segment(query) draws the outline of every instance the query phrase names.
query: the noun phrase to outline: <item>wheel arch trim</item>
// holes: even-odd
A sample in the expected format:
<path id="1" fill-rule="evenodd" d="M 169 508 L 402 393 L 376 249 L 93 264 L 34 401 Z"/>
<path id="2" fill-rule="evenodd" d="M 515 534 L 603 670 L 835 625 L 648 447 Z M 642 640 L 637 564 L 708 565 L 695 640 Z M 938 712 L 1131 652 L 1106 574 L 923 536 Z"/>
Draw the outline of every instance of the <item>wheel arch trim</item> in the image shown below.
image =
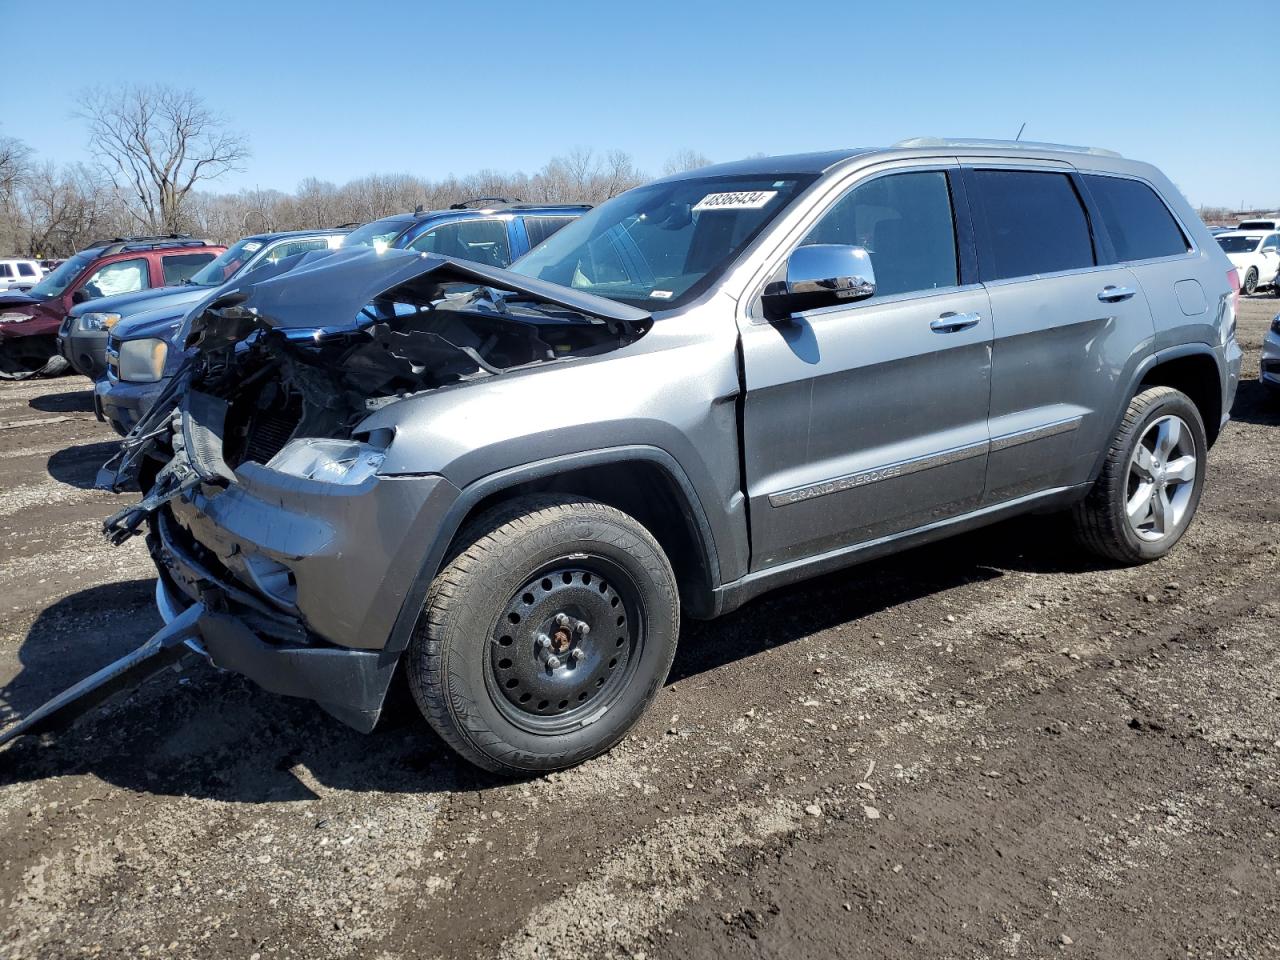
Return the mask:
<path id="1" fill-rule="evenodd" d="M 714 534 L 697 490 L 676 458 L 661 448 L 649 445 L 624 445 L 565 454 L 504 469 L 484 476 L 466 485 L 440 522 L 437 532 L 405 596 L 385 648 L 388 653 L 400 653 L 407 647 L 431 582 L 443 564 L 447 550 L 476 506 L 488 497 L 528 482 L 546 479 L 582 468 L 641 461 L 654 465 L 669 477 L 685 501 L 694 522 L 691 532 L 709 576 L 708 592 L 714 591 L 721 583 L 720 566 Z"/>
<path id="2" fill-rule="evenodd" d="M 1129 381 L 1124 403 L 1116 413 L 1105 443 L 1099 452 L 1090 475 L 1090 482 L 1096 481 L 1101 472 L 1109 446 L 1123 422 L 1130 400 L 1140 392 L 1139 388 L 1151 371 L 1164 363 L 1195 356 L 1201 356 L 1212 362 L 1218 374 L 1218 390 L 1221 398 L 1226 373 L 1222 361 L 1210 343 L 1183 343 L 1148 355 L 1135 367 Z M 1206 433 L 1219 425 L 1206 424 Z"/>

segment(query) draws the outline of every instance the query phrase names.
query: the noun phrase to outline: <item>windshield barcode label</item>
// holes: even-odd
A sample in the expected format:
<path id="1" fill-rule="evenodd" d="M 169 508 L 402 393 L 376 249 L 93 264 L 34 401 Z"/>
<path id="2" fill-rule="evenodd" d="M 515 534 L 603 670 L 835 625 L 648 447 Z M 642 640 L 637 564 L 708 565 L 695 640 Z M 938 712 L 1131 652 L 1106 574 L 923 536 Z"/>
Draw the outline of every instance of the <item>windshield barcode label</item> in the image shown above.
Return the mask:
<path id="1" fill-rule="evenodd" d="M 693 212 L 708 210 L 735 210 L 758 209 L 762 208 L 777 195 L 777 191 L 747 191 L 743 192 L 735 192 L 715 193 L 706 195 L 692 208 Z"/>

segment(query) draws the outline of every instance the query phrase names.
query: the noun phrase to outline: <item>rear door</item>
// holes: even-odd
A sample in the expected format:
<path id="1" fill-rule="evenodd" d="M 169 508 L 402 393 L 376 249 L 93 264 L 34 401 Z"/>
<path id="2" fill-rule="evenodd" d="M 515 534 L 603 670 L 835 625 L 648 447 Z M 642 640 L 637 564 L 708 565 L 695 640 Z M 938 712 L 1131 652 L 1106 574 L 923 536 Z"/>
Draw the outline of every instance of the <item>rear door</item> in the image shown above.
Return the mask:
<path id="1" fill-rule="evenodd" d="M 992 330 L 987 296 L 974 271 L 969 220 L 957 168 L 948 164 L 911 162 L 860 179 L 835 200 L 799 242 L 859 245 L 868 249 L 877 280 L 877 294 L 861 302 L 806 311 L 779 325 L 754 317 L 741 325 L 745 385 L 744 462 L 750 507 L 753 570 L 796 561 L 956 516 L 977 507 L 985 477 Z"/>
<path id="2" fill-rule="evenodd" d="M 1150 310 L 1136 278 L 1126 267 L 1111 262 L 1094 231 L 1081 180 L 1072 168 L 1059 164 L 966 164 L 965 176 L 976 229 L 981 273 L 990 299 L 994 335 L 991 378 L 991 446 L 984 503 L 1001 503 L 1044 490 L 1086 482 L 1114 427 L 1115 415 L 1136 357 L 1150 350 L 1154 332 Z"/>

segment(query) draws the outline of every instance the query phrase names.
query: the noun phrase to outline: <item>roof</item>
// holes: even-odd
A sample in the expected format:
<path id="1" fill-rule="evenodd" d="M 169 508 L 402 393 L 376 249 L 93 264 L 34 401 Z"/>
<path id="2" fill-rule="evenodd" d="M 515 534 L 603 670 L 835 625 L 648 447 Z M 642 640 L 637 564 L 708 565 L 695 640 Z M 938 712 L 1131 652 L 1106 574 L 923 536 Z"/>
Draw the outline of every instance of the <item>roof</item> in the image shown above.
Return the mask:
<path id="1" fill-rule="evenodd" d="M 1011 141 L 980 139 L 913 138 L 886 147 L 868 148 L 854 148 L 788 155 L 761 157 L 711 165 L 671 176 L 666 180 L 677 180 L 695 176 L 808 175 L 822 174 L 841 164 L 858 157 L 876 154 L 936 155 L 940 149 L 952 154 L 970 154 L 975 153 L 1001 155 L 1010 153 L 1045 154 L 1076 154 L 1115 159 L 1123 159 L 1116 152 L 1099 148 L 1027 141 Z"/>
<path id="2" fill-rule="evenodd" d="M 1215 234 L 1215 238 L 1219 239 L 1223 238 L 1240 236 L 1244 237 L 1261 238 L 1268 236 L 1279 231 L 1272 229 L 1247 229 L 1243 230 L 1234 229 Z"/>
<path id="3" fill-rule="evenodd" d="M 254 241 L 269 242 L 288 237 L 345 235 L 351 232 L 353 228 L 319 228 L 307 230 L 271 231 L 246 236 L 240 239 Z"/>
<path id="4" fill-rule="evenodd" d="M 760 157 L 710 165 L 666 178 L 675 180 L 695 176 L 707 176 L 812 174 L 820 174 L 849 159 L 877 151 L 872 148 L 852 148 L 848 149 L 765 157 Z"/>

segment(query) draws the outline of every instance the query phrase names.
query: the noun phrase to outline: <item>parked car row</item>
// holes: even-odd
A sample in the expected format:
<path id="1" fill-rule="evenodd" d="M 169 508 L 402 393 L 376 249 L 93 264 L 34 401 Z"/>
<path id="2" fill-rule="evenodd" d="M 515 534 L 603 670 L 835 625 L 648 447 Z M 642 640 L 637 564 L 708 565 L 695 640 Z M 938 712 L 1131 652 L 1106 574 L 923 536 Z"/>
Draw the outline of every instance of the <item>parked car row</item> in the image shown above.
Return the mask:
<path id="1" fill-rule="evenodd" d="M 45 272 L 40 263 L 34 260 L 26 259 L 6 258 L 0 260 L 0 292 L 15 291 L 22 292 L 30 289 L 43 277 Z"/>
<path id="2" fill-rule="evenodd" d="M 190 352 L 177 337 L 185 314 L 214 288 L 310 252 L 345 248 L 406 249 L 504 267 L 590 208 L 584 205 L 533 205 L 486 199 L 482 204 L 474 201 L 446 210 L 423 211 L 387 217 L 355 229 L 261 234 L 242 239 L 180 287 L 136 293 L 126 297 L 97 301 L 74 308 L 61 326 L 61 350 L 79 371 L 95 379 L 95 408 L 121 435 L 130 431 Z"/>
<path id="3" fill-rule="evenodd" d="M 67 363 L 58 352 L 57 335 L 64 320 L 74 307 L 89 301 L 183 282 L 226 248 L 186 236 L 166 236 L 119 238 L 93 245 L 65 261 L 27 291 L 0 293 L 0 378 L 15 379 L 65 370 Z"/>
<path id="4" fill-rule="evenodd" d="M 487 769 L 515 775 L 564 768 L 612 747 L 655 699 L 672 662 L 682 616 L 717 617 L 769 589 L 1028 511 L 1067 511 L 1079 542 L 1111 563 L 1138 564 L 1166 555 L 1189 529 L 1203 490 L 1207 456 L 1230 412 L 1242 363 L 1235 332 L 1240 270 L 1159 170 L 1106 151 L 1027 143 L 919 140 L 888 148 L 753 159 L 684 173 L 633 189 L 591 210 L 500 205 L 390 217 L 350 232 L 342 249 L 297 254 L 236 274 L 197 300 L 110 322 L 101 403 L 127 379 L 162 384 L 100 477 L 111 489 L 141 488 L 142 498 L 105 521 L 114 542 L 144 532 L 158 572 L 157 601 L 167 625 L 147 644 L 0 736 L 0 743 L 58 718 L 106 685 L 144 676 L 193 650 L 280 693 L 307 697 L 360 731 L 373 728 L 400 665 L 424 717 L 459 754 Z"/>

